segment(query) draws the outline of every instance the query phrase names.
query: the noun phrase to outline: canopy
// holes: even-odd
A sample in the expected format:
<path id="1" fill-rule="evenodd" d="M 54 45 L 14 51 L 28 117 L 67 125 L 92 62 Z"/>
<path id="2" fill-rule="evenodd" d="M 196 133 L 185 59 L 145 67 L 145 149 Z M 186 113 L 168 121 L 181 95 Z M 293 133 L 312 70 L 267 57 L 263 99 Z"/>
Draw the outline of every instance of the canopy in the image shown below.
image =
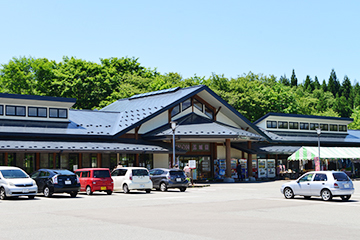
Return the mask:
<path id="1" fill-rule="evenodd" d="M 356 159 L 360 158 L 360 148 L 354 147 L 320 147 L 320 158 L 323 159 L 335 159 L 339 158 L 346 159 Z M 314 160 L 314 158 L 318 156 L 318 147 L 308 147 L 303 146 L 299 150 L 295 152 L 290 156 L 289 155 L 288 160 Z"/>

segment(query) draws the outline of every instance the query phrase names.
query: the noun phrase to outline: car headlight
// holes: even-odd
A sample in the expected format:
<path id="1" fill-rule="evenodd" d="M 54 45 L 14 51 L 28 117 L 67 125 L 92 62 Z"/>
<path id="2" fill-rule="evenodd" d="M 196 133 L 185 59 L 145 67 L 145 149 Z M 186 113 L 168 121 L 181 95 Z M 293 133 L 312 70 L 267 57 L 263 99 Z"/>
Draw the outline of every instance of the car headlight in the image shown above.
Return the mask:
<path id="1" fill-rule="evenodd" d="M 8 182 L 8 185 L 11 186 L 15 186 L 15 184 L 11 182 Z"/>
<path id="2" fill-rule="evenodd" d="M 36 183 L 33 179 L 32 186 L 35 186 L 36 184 Z"/>

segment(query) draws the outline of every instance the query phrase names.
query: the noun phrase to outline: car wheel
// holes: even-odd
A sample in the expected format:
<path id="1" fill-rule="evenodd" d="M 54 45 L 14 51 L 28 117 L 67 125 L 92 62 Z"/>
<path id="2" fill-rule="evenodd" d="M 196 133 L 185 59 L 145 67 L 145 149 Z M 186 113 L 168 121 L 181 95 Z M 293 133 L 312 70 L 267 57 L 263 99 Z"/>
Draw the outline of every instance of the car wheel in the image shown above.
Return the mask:
<path id="1" fill-rule="evenodd" d="M 6 193 L 4 188 L 1 188 L 0 191 L 0 199 L 3 200 L 7 199 Z"/>
<path id="2" fill-rule="evenodd" d="M 185 192 L 187 188 L 185 187 L 181 187 L 180 190 L 181 192 Z"/>
<path id="3" fill-rule="evenodd" d="M 36 197 L 33 195 L 27 197 L 30 199 L 34 199 Z"/>
<path id="4" fill-rule="evenodd" d="M 87 186 L 86 189 L 86 194 L 88 195 L 92 195 L 93 193 L 90 186 Z"/>
<path id="5" fill-rule="evenodd" d="M 123 190 L 125 194 L 129 193 L 130 191 L 127 185 L 128 184 L 124 184 L 123 186 Z"/>
<path id="6" fill-rule="evenodd" d="M 111 195 L 112 193 L 112 191 L 108 190 L 107 193 L 107 195 Z"/>
<path id="7" fill-rule="evenodd" d="M 48 186 L 46 186 L 43 191 L 44 196 L 47 197 L 51 197 L 53 194 Z"/>
<path id="8" fill-rule="evenodd" d="M 73 199 L 74 198 L 77 196 L 78 192 L 74 191 L 75 192 L 71 192 L 70 195 Z"/>
<path id="9" fill-rule="evenodd" d="M 160 190 L 163 192 L 167 191 L 167 186 L 165 182 L 162 182 L 160 185 Z"/>
<path id="10" fill-rule="evenodd" d="M 152 191 L 149 189 L 144 190 L 147 192 L 145 193 L 150 193 Z"/>
<path id="11" fill-rule="evenodd" d="M 304 196 L 305 199 L 310 199 L 312 197 L 310 196 Z"/>
<path id="12" fill-rule="evenodd" d="M 351 197 L 351 195 L 342 195 L 344 196 L 340 196 L 343 202 L 344 201 L 348 201 Z"/>
<path id="13" fill-rule="evenodd" d="M 326 201 L 330 201 L 332 198 L 332 193 L 329 191 L 331 190 L 325 189 L 321 191 L 321 196 L 322 200 Z"/>
<path id="14" fill-rule="evenodd" d="M 294 198 L 294 194 L 292 189 L 288 187 L 284 189 L 284 195 L 286 199 L 290 199 Z"/>

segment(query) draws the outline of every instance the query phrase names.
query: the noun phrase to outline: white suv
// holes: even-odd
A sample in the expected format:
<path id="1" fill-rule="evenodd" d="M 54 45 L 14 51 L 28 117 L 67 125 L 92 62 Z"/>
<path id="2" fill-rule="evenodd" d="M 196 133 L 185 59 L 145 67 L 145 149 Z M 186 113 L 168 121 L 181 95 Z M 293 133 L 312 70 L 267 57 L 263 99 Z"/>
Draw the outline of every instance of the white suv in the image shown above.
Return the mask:
<path id="1" fill-rule="evenodd" d="M 28 196 L 29 199 L 33 199 L 37 193 L 38 188 L 36 182 L 30 178 L 28 174 L 21 169 L 16 167 L 0 166 L 0 199 L 3 200 L 9 197 Z"/>
<path id="2" fill-rule="evenodd" d="M 153 188 L 153 184 L 150 178 L 149 172 L 146 168 L 140 167 L 125 167 L 121 168 L 118 168 L 112 171 L 111 176 L 113 180 L 114 184 L 114 191 L 119 191 L 123 189 L 124 193 L 129 193 L 131 189 L 132 190 L 144 190 L 147 192 L 145 193 L 150 193 L 152 188 Z"/>

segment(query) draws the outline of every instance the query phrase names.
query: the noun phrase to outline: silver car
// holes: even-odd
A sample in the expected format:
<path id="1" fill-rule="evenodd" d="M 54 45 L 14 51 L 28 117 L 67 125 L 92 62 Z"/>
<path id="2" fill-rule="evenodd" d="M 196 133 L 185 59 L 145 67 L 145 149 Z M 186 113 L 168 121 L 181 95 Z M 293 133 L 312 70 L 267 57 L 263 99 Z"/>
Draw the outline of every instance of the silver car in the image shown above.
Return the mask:
<path id="1" fill-rule="evenodd" d="M 35 181 L 30 178 L 28 174 L 21 169 L 16 167 L 0 166 L 0 199 L 3 200 L 9 197 L 28 196 L 29 199 L 33 199 L 37 193 L 37 185 Z"/>
<path id="2" fill-rule="evenodd" d="M 295 195 L 303 196 L 308 199 L 312 196 L 320 196 L 324 201 L 328 201 L 335 197 L 340 197 L 344 201 L 349 200 L 351 196 L 354 192 L 354 188 L 353 184 L 351 180 L 344 172 L 338 171 L 313 171 L 305 174 L 296 180 L 283 184 L 281 188 L 281 192 L 287 199 L 294 198 Z"/>

